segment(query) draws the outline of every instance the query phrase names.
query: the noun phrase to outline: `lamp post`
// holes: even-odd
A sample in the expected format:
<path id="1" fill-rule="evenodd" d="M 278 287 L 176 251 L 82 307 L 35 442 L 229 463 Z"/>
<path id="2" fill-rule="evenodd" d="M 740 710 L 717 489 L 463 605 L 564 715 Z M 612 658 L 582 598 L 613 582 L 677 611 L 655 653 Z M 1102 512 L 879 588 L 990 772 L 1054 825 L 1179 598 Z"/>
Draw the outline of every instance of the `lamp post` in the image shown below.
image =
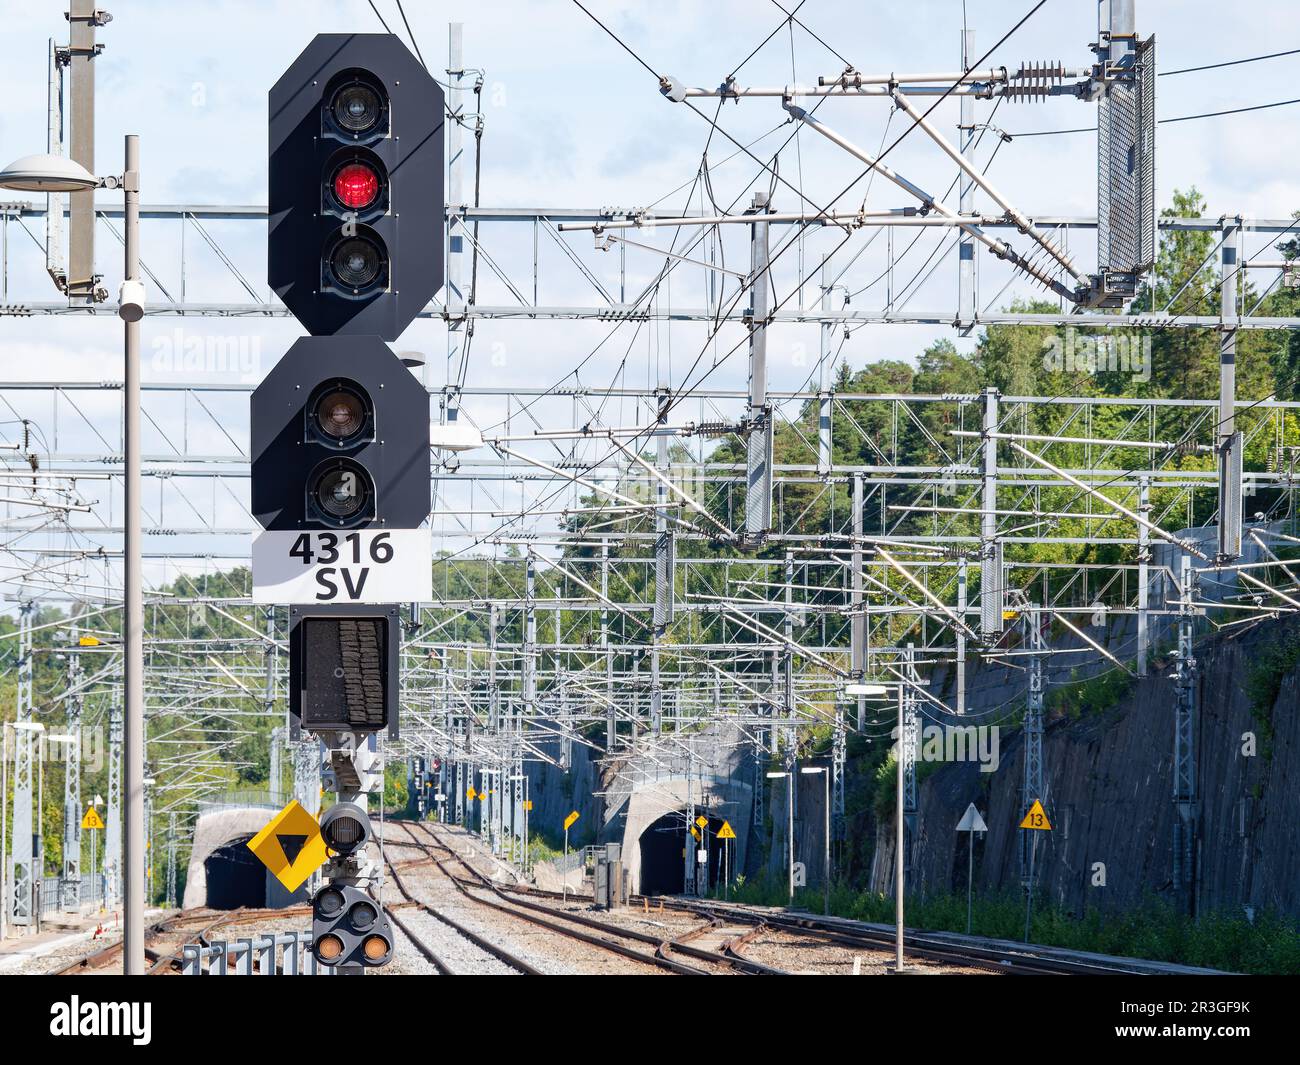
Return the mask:
<path id="1" fill-rule="evenodd" d="M 824 810 L 824 851 L 823 874 L 824 900 L 824 915 L 829 915 L 831 864 L 830 859 L 830 775 L 827 768 L 823 767 L 801 767 L 801 773 L 808 775 L 823 774 L 825 787 Z"/>
<path id="2" fill-rule="evenodd" d="M 864 697 L 880 697 L 888 694 L 891 688 L 897 688 L 897 733 L 898 737 L 896 790 L 895 919 L 895 964 L 893 972 L 899 974 L 904 973 L 904 921 L 905 915 L 904 892 L 905 887 L 904 866 L 904 837 L 905 827 L 904 804 L 904 760 L 902 756 L 902 746 L 905 741 L 904 720 L 904 683 L 900 681 L 892 681 L 885 683 L 851 683 L 844 688 L 845 695 Z"/>
<path id="3" fill-rule="evenodd" d="M 794 898 L 794 852 L 793 825 L 793 774 L 785 771 L 770 771 L 765 775 L 770 779 L 786 778 L 788 785 L 787 812 L 787 841 L 788 863 L 788 895 L 789 905 L 793 906 Z"/>
<path id="4" fill-rule="evenodd" d="M 122 176 L 96 177 L 75 161 L 62 156 L 38 155 L 23 157 L 0 171 L 0 188 L 46 193 L 83 192 L 99 188 L 124 190 L 124 272 L 117 311 L 124 324 L 124 545 L 123 672 L 125 700 L 124 731 L 124 788 L 123 861 L 124 865 L 123 964 L 125 975 L 144 974 L 144 782 L 143 627 L 140 439 L 140 321 L 144 313 L 145 291 L 139 275 L 139 137 L 127 134 L 124 145 L 124 168 Z"/>

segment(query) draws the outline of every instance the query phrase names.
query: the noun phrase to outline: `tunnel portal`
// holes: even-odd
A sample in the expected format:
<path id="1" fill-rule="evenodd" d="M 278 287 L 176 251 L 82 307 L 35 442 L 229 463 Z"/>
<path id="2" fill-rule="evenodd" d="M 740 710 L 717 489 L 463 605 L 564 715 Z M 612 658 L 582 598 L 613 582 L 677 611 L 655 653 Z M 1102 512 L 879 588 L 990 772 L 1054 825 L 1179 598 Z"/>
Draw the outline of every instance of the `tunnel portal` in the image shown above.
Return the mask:
<path id="1" fill-rule="evenodd" d="M 233 839 L 211 852 L 204 862 L 207 886 L 206 904 L 213 909 L 233 909 L 241 907 L 262 907 L 267 904 L 266 869 L 246 846 L 253 836 L 249 835 Z"/>
<path id="2" fill-rule="evenodd" d="M 652 823 L 640 836 L 640 892 L 645 895 L 665 895 L 682 894 L 684 887 L 684 842 L 686 838 L 686 810 L 680 809 L 664 815 Z M 708 857 L 707 867 L 708 885 L 698 887 L 697 893 L 704 894 L 721 884 L 724 876 L 725 841 L 718 839 L 717 834 L 723 823 L 722 819 L 697 811 L 696 816 L 707 816 L 708 823 L 704 830 Z M 691 839 L 692 848 L 697 851 L 702 844 Z M 736 871 L 733 867 L 730 874 L 734 877 Z M 734 853 L 730 858 L 734 867 Z"/>

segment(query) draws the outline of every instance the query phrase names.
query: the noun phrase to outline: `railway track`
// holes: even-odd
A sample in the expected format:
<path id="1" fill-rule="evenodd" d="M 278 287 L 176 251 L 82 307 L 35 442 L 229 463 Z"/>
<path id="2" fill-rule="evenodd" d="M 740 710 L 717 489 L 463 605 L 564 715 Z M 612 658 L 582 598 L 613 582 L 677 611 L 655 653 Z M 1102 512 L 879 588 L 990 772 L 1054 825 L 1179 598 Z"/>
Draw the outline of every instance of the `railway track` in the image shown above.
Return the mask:
<path id="1" fill-rule="evenodd" d="M 189 914 L 173 914 L 145 928 L 145 955 L 149 965 L 145 975 L 167 975 L 180 970 L 183 946 L 197 942 L 202 945 L 211 945 L 213 933 L 221 928 L 294 916 L 310 916 L 310 908 L 298 906 L 281 909 L 232 910 L 224 912 L 205 910 Z M 124 944 L 119 940 L 81 956 L 48 974 L 53 976 L 102 974 L 121 959 Z M 200 929 L 197 933 L 190 933 L 193 927 Z"/>
<path id="2" fill-rule="evenodd" d="M 451 917 L 415 896 L 401 876 L 395 863 L 386 859 L 395 886 L 406 901 L 413 904 L 435 920 L 445 925 L 486 953 L 496 958 L 515 972 L 526 975 L 543 975 L 537 969 L 498 945 L 487 940 Z M 454 969 L 440 956 L 404 921 L 400 919 L 390 906 L 385 908 L 389 916 L 398 927 L 441 975 L 457 975 Z"/>
<path id="3" fill-rule="evenodd" d="M 414 842 L 418 833 L 425 838 L 415 842 L 465 897 L 569 937 L 679 975 L 716 975 L 719 971 L 753 975 L 783 975 L 785 971 L 744 957 L 741 951 L 743 944 L 763 929 L 729 928 L 724 918 L 707 916 L 704 924 L 675 939 L 666 938 L 526 899 L 516 892 L 507 893 L 480 872 L 424 822 L 402 823 Z M 455 874 L 448 866 L 452 861 L 468 873 L 468 878 Z M 435 849 L 448 856 L 444 859 L 434 853 Z M 708 969 L 690 962 L 705 962 Z"/>
<path id="4" fill-rule="evenodd" d="M 965 968 L 976 968 L 1004 975 L 1129 975 L 1184 971 L 1179 967 L 1137 959 L 1113 958 L 995 940 L 967 941 L 967 936 L 907 930 L 905 956 Z M 794 934 L 869 953 L 892 952 L 894 944 L 893 927 L 805 913 L 716 901 L 634 895 L 628 900 L 694 914 L 717 923 L 719 927 L 742 925 L 748 932 L 722 937 L 726 945 L 721 952 L 735 956 L 741 965 L 752 964 L 738 950 L 766 930 Z M 515 896 L 561 900 L 563 894 L 530 886 L 493 886 L 498 892 Z M 708 928 L 700 928 L 680 937 L 675 946 L 707 936 Z M 438 845 L 465 864 L 448 844 L 439 841 Z M 419 826 L 436 838 L 430 825 Z M 475 878 L 484 879 L 475 869 Z"/>
<path id="5" fill-rule="evenodd" d="M 1039 948 L 997 940 L 969 941 L 965 938 L 941 933 L 907 931 L 904 952 L 908 956 L 1010 975 L 1128 975 L 1161 973 L 1162 965 L 1139 960 L 1080 955 L 1056 948 Z M 892 927 L 871 925 L 864 922 L 727 903 L 662 898 L 664 907 L 804 934 L 847 947 L 874 950 L 893 947 L 894 935 Z"/>

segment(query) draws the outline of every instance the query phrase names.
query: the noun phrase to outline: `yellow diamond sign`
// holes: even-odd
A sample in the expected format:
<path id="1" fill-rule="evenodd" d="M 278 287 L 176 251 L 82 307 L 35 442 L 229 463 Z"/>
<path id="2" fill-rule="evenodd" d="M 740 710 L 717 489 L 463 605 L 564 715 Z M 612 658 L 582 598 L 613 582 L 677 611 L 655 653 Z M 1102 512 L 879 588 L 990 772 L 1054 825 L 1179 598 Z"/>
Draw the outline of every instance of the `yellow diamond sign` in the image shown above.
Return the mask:
<path id="1" fill-rule="evenodd" d="M 316 819 L 295 800 L 287 805 L 248 843 L 248 847 L 289 892 L 296 891 L 327 858 L 327 850 Z"/>
<path id="2" fill-rule="evenodd" d="M 96 829 L 94 830 L 103 830 L 105 825 L 100 815 L 92 804 L 87 809 L 81 823 L 82 830 Z"/>

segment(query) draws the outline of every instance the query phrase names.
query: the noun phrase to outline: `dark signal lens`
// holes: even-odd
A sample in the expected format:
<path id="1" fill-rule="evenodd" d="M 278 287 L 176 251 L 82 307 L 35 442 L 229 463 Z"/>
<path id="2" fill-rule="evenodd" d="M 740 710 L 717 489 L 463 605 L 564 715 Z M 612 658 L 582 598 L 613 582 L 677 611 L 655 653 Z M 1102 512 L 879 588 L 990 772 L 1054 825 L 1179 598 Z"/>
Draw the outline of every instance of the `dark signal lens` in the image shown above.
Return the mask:
<path id="1" fill-rule="evenodd" d="M 356 903 L 349 912 L 348 921 L 354 929 L 360 932 L 369 931 L 374 925 L 378 915 L 374 907 L 367 903 Z"/>
<path id="2" fill-rule="evenodd" d="M 378 94 L 369 86 L 359 82 L 351 82 L 338 89 L 331 104 L 331 110 L 335 121 L 342 130 L 355 134 L 365 133 L 378 125 L 382 111 L 382 104 Z"/>
<path id="3" fill-rule="evenodd" d="M 317 913 L 321 918 L 330 919 L 338 915 L 344 909 L 345 899 L 341 893 L 333 889 L 327 889 L 319 893 L 315 901 L 315 906 Z"/>
<path id="4" fill-rule="evenodd" d="M 369 288 L 378 280 L 381 272 L 383 260 L 379 249 L 375 242 L 363 236 L 355 236 L 341 240 L 332 253 L 330 261 L 333 274 L 340 285 L 358 291 Z"/>
<path id="5" fill-rule="evenodd" d="M 359 433 L 365 424 L 366 413 L 365 405 L 358 395 L 350 391 L 337 389 L 326 394 L 317 406 L 317 420 L 322 432 L 336 440 L 345 440 Z"/>
<path id="6" fill-rule="evenodd" d="M 330 830 L 327 841 L 329 846 L 340 853 L 349 854 L 365 839 L 365 829 L 356 818 L 348 817 L 340 817 L 331 823 Z"/>
<path id="7" fill-rule="evenodd" d="M 334 196 L 344 207 L 356 210 L 364 209 L 374 203 L 378 196 L 380 186 L 379 177 L 372 168 L 364 164 L 354 162 L 344 166 L 336 173 L 333 183 Z"/>
<path id="8" fill-rule="evenodd" d="M 324 514 L 343 523 L 356 517 L 363 512 L 371 493 L 369 479 L 361 468 L 350 462 L 341 462 L 326 469 L 317 480 L 313 492 L 317 504 Z"/>

